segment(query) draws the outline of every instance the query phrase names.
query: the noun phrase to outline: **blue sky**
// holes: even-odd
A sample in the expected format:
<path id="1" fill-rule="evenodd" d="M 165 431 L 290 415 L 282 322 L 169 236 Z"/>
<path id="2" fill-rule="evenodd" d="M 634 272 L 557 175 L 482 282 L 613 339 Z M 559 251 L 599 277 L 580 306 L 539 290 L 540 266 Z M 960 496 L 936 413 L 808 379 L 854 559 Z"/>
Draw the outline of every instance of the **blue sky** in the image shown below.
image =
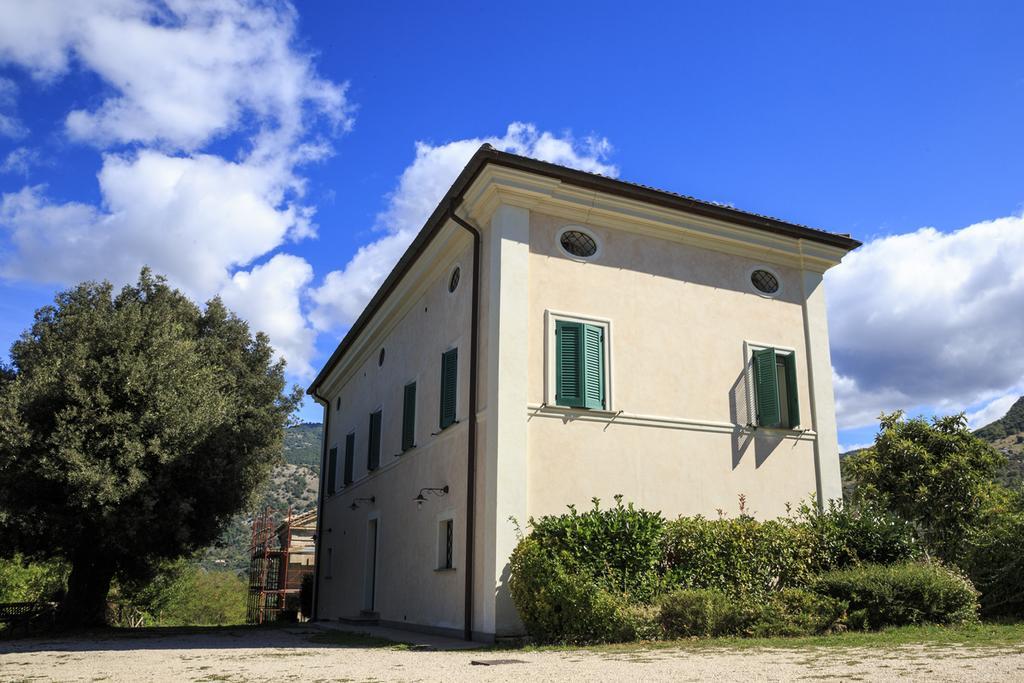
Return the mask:
<path id="1" fill-rule="evenodd" d="M 0 346 L 7 347 L 57 289 L 87 277 L 123 281 L 149 262 L 199 300 L 217 294 L 270 335 L 291 363 L 293 380 L 306 384 L 472 150 L 481 142 L 839 232 L 850 232 L 867 246 L 829 275 L 830 318 L 842 445 L 869 442 L 879 410 L 968 411 L 976 424 L 999 416 L 1024 389 L 1024 220 L 1024 43 L 1018 37 L 1024 9 L 1019 3 L 633 3 L 301 3 L 291 6 L 226 0 L 216 8 L 190 1 L 97 0 L 76 3 L 0 1 Z M 308 405 L 303 416 L 319 420 L 319 409 Z"/>

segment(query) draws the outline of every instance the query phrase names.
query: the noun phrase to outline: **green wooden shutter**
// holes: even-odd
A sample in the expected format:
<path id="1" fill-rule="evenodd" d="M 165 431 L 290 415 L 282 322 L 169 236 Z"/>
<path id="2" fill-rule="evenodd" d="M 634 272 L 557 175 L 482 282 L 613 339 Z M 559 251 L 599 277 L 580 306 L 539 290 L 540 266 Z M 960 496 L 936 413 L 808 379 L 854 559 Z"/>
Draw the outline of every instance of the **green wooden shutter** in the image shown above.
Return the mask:
<path id="1" fill-rule="evenodd" d="M 762 427 L 779 427 L 781 422 L 775 355 L 775 350 L 771 348 L 753 351 L 753 355 L 757 424 Z"/>
<path id="2" fill-rule="evenodd" d="M 405 451 L 414 447 L 415 443 L 415 420 L 416 398 L 416 383 L 410 383 L 404 387 L 403 416 L 402 439 L 402 450 Z"/>
<path id="3" fill-rule="evenodd" d="M 337 448 L 332 448 L 329 450 L 328 465 L 327 490 L 328 495 L 334 494 L 336 490 L 336 480 L 337 458 Z"/>
<path id="4" fill-rule="evenodd" d="M 442 354 L 439 428 L 443 430 L 456 422 L 457 372 L 458 360 L 457 361 L 457 347 Z"/>
<path id="5" fill-rule="evenodd" d="M 799 406 L 797 383 L 796 358 L 795 353 L 790 353 L 784 357 L 787 388 L 788 406 L 789 423 L 788 427 L 792 429 L 798 427 L 800 423 Z"/>
<path id="6" fill-rule="evenodd" d="M 344 463 L 344 467 L 343 482 L 346 486 L 352 483 L 353 479 L 353 471 L 355 444 L 355 434 L 351 433 L 346 436 Z"/>
<path id="7" fill-rule="evenodd" d="M 603 409 L 605 405 L 604 338 L 604 330 L 601 326 L 593 325 L 583 325 L 583 355 L 582 366 L 584 370 L 583 377 L 583 389 L 584 407 L 595 409 Z"/>
<path id="8" fill-rule="evenodd" d="M 583 323 L 556 320 L 556 390 L 555 401 L 558 406 L 581 407 L 585 406 L 584 389 L 584 369 L 583 365 L 584 329 Z"/>
<path id="9" fill-rule="evenodd" d="M 370 415 L 368 458 L 368 462 L 367 466 L 368 470 L 372 471 L 378 468 L 380 459 L 381 432 L 382 412 L 376 411 Z"/>

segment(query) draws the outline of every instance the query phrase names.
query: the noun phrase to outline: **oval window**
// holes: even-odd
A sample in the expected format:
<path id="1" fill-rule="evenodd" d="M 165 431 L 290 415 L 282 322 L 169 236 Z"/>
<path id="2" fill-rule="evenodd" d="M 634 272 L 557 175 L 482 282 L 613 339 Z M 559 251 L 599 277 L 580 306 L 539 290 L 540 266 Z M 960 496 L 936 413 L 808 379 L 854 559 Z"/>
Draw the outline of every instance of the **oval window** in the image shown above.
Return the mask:
<path id="1" fill-rule="evenodd" d="M 378 367 L 382 366 L 385 359 L 385 350 L 383 347 L 380 351 L 378 361 Z"/>
<path id="2" fill-rule="evenodd" d="M 448 289 L 449 293 L 453 293 L 458 286 L 460 279 L 460 267 L 457 266 L 452 272 L 450 278 L 448 285 Z"/>
<path id="3" fill-rule="evenodd" d="M 581 258 L 589 258 L 595 255 L 597 251 L 597 242 L 592 236 L 583 231 L 570 229 L 563 232 L 560 236 L 559 240 L 561 247 L 569 254 Z"/>
<path id="4" fill-rule="evenodd" d="M 751 281 L 754 287 L 759 291 L 765 294 L 776 294 L 779 290 L 779 281 L 775 274 L 763 269 L 757 269 L 752 272 L 751 277 Z"/>

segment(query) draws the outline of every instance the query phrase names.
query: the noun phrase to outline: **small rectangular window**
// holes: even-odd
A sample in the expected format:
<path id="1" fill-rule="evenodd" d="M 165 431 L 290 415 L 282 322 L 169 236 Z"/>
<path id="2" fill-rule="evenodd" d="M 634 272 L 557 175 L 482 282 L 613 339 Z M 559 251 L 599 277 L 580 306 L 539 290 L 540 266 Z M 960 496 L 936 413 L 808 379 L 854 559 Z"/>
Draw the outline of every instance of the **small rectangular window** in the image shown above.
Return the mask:
<path id="1" fill-rule="evenodd" d="M 405 385 L 404 391 L 403 404 L 402 447 L 403 452 L 415 447 L 416 396 L 416 382 Z"/>
<path id="2" fill-rule="evenodd" d="M 453 569 L 454 536 L 454 523 L 452 519 L 449 519 L 440 521 L 438 532 L 438 569 Z"/>
<path id="3" fill-rule="evenodd" d="M 346 435 L 346 440 L 344 457 L 343 480 L 343 484 L 346 486 L 352 483 L 353 479 L 353 469 L 355 445 L 355 432 Z"/>
<path id="4" fill-rule="evenodd" d="M 370 414 L 367 469 L 372 471 L 378 468 L 380 460 L 381 436 L 382 411 L 378 410 Z"/>
<path id="5" fill-rule="evenodd" d="M 333 495 L 336 490 L 337 451 L 339 450 L 335 447 L 329 450 L 327 469 L 327 491 L 328 495 Z"/>
<path id="6" fill-rule="evenodd" d="M 439 426 L 442 431 L 456 422 L 458 351 L 456 347 L 442 354 L 440 392 L 440 411 Z"/>

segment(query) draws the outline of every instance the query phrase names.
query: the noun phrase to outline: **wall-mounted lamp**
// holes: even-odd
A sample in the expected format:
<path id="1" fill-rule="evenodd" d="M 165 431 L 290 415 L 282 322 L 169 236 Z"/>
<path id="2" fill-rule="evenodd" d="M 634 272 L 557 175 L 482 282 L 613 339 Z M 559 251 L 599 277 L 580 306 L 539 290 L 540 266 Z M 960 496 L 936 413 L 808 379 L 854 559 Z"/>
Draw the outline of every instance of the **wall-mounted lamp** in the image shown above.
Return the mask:
<path id="1" fill-rule="evenodd" d="M 448 494 L 450 486 L 446 485 L 444 487 L 438 488 L 427 487 L 421 488 L 418 494 L 413 500 L 417 505 L 418 508 L 421 508 L 423 503 L 427 501 L 425 493 L 433 496 L 440 497 Z"/>
<path id="2" fill-rule="evenodd" d="M 350 510 L 355 510 L 360 507 L 359 502 L 367 502 L 372 504 L 375 503 L 375 496 L 369 496 L 371 497 L 356 498 L 350 506 Z"/>

